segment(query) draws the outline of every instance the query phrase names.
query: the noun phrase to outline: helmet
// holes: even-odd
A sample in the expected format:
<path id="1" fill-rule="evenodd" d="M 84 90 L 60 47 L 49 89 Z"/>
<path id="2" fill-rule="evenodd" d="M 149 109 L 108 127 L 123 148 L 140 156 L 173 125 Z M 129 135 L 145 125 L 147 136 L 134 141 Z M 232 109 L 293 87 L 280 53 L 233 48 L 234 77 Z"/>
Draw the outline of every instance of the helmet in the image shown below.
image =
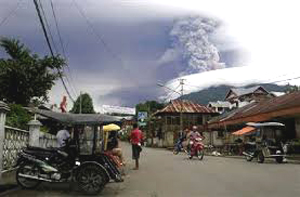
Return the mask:
<path id="1" fill-rule="evenodd" d="M 193 130 L 197 130 L 198 129 L 197 126 L 194 125 L 192 128 Z"/>

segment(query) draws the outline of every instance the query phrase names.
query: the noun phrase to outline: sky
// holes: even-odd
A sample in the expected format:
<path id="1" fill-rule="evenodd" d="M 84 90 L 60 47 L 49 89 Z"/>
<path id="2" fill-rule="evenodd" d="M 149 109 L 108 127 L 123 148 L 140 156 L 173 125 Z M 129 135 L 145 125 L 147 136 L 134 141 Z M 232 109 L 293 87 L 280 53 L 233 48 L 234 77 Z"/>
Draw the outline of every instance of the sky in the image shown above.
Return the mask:
<path id="1" fill-rule="evenodd" d="M 134 106 L 136 103 L 151 99 L 168 98 L 169 91 L 156 85 L 159 80 L 175 90 L 178 86 L 178 77 L 186 79 L 185 93 L 200 90 L 216 84 L 245 85 L 255 82 L 275 81 L 296 77 L 299 72 L 298 59 L 298 49 L 300 45 L 300 31 L 297 19 L 300 14 L 297 9 L 297 1 L 267 0 L 263 1 L 213 0 L 117 0 L 89 0 L 85 1 L 73 0 L 52 0 L 55 10 L 67 57 L 69 68 L 65 73 L 70 83 L 67 84 L 74 98 L 82 91 L 91 94 L 96 110 L 100 109 L 102 105 Z M 0 0 L 0 36 L 16 37 L 33 51 L 41 55 L 45 55 L 49 53 L 34 6 L 32 1 L 18 0 Z M 42 3 L 49 25 L 59 52 L 61 51 L 49 0 Z M 66 93 L 59 80 L 49 93 L 51 103 L 59 103 Z M 8 19 L 1 25 L 1 21 L 9 15 Z M 8 14 L 18 5 L 16 12 Z M 69 99 L 68 108 L 72 107 L 72 103 Z M 82 16 L 80 9 L 85 14 L 86 18 Z M 297 84 L 298 80 L 288 81 Z M 0 50 L 0 57 L 5 54 Z"/>

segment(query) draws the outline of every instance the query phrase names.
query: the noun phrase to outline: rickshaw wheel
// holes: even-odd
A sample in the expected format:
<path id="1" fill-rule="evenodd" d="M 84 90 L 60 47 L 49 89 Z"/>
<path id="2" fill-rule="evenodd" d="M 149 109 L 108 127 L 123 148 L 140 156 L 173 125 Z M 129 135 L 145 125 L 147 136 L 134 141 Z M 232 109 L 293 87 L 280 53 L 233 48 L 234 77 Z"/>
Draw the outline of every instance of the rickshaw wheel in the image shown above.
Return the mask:
<path id="1" fill-rule="evenodd" d="M 250 156 L 246 156 L 246 160 L 249 162 L 251 162 L 253 159 L 254 158 Z"/>
<path id="2" fill-rule="evenodd" d="M 179 150 L 176 148 L 174 148 L 173 153 L 175 155 L 179 154 Z"/>
<path id="3" fill-rule="evenodd" d="M 99 167 L 99 166 L 93 164 L 89 164 L 87 165 L 82 167 L 78 172 L 77 176 L 77 180 L 80 190 L 86 194 L 90 195 L 94 195 L 97 194 L 102 191 L 107 182 L 107 176 L 104 170 Z"/>
<path id="4" fill-rule="evenodd" d="M 283 161 L 283 157 L 276 157 L 275 159 L 277 163 L 282 163 Z"/>
<path id="5" fill-rule="evenodd" d="M 258 163 L 263 163 L 265 158 L 264 157 L 263 153 L 261 151 L 258 153 L 257 160 Z"/>
<path id="6" fill-rule="evenodd" d="M 41 182 L 38 180 L 29 179 L 20 177 L 19 174 L 24 174 L 34 176 L 38 176 L 38 174 L 39 170 L 36 165 L 30 162 L 25 162 L 27 163 L 22 164 L 18 169 L 16 173 L 16 178 L 17 182 L 22 188 L 27 189 L 33 189 L 37 187 Z"/>

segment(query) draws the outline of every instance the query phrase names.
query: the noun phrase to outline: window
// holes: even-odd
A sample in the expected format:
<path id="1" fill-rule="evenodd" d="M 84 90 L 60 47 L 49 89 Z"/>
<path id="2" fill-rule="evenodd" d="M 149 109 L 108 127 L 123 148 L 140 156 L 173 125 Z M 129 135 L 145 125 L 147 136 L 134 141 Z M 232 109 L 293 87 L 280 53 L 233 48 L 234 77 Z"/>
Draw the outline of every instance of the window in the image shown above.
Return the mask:
<path id="1" fill-rule="evenodd" d="M 167 125 L 171 125 L 172 123 L 171 117 L 167 117 Z"/>
<path id="2" fill-rule="evenodd" d="M 202 125 L 203 123 L 203 119 L 202 115 L 200 116 L 198 116 L 197 119 L 196 124 L 198 125 Z"/>
<path id="3" fill-rule="evenodd" d="M 220 131 L 218 131 L 218 137 L 224 137 L 224 131 L 222 130 Z"/>
<path id="4" fill-rule="evenodd" d="M 175 121 L 174 124 L 176 125 L 180 125 L 180 117 L 175 117 Z"/>

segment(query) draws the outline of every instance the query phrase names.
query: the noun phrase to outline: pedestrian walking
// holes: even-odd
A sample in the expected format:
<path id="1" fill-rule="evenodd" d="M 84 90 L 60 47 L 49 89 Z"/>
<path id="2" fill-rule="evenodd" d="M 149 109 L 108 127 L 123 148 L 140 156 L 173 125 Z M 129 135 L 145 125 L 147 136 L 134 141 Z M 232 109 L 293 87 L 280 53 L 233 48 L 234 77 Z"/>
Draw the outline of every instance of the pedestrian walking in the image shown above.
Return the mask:
<path id="1" fill-rule="evenodd" d="M 132 159 L 135 160 L 135 166 L 134 170 L 138 170 L 139 168 L 139 164 L 140 152 L 142 151 L 142 147 L 143 139 L 144 139 L 142 131 L 139 129 L 137 123 L 133 124 L 133 129 L 130 136 L 130 141 L 132 145 Z"/>

